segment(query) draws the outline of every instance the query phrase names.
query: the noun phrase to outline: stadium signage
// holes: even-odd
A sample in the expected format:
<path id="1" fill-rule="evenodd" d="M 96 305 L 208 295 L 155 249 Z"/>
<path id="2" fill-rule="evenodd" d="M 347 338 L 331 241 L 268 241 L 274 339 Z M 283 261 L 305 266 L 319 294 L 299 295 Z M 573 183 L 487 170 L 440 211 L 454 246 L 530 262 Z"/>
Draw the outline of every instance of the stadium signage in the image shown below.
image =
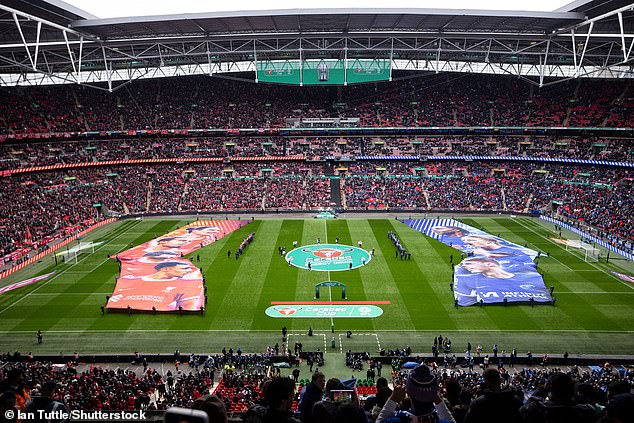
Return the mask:
<path id="1" fill-rule="evenodd" d="M 266 308 L 266 315 L 273 318 L 375 318 L 383 315 L 383 310 L 379 307 L 372 305 L 316 305 L 307 304 L 303 305 L 277 305 Z"/>

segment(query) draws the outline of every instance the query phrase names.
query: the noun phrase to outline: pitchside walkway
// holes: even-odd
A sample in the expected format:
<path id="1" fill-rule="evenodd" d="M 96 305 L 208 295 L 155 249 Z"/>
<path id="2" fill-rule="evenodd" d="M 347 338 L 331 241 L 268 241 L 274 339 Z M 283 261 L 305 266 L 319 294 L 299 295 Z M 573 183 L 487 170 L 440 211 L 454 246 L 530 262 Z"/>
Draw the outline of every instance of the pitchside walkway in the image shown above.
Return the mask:
<path id="1" fill-rule="evenodd" d="M 510 366 L 508 355 L 504 360 L 504 368 L 510 371 L 528 368 L 533 369 L 554 368 L 569 369 L 576 366 L 588 369 L 592 366 L 602 366 L 606 363 L 610 363 L 616 367 L 624 366 L 634 368 L 634 355 L 571 354 L 565 360 L 563 354 L 548 354 L 548 366 L 542 366 L 543 354 L 535 354 L 529 365 L 525 354 L 520 354 L 514 365 Z M 80 372 L 96 366 L 111 369 L 122 369 L 139 373 L 143 373 L 142 358 L 146 358 L 148 362 L 148 368 L 157 370 L 161 374 L 166 374 L 170 370 L 174 375 L 177 371 L 173 354 L 145 354 L 141 353 L 137 359 L 133 354 L 109 355 L 103 354 L 79 355 L 76 368 Z M 319 369 L 330 377 L 350 378 L 354 377 L 364 379 L 367 368 L 367 362 L 361 373 L 345 365 L 346 354 L 337 348 L 333 350 L 329 349 L 324 356 L 324 365 Z M 33 360 L 44 361 L 51 361 L 55 363 L 67 363 L 75 360 L 72 355 L 36 355 Z M 428 353 L 418 353 L 414 351 L 410 356 L 410 359 L 428 363 L 434 361 L 438 364 L 439 368 L 444 368 L 442 354 L 436 360 Z M 483 368 L 479 364 L 487 354 L 490 359 L 489 367 L 497 367 L 496 360 L 491 352 L 484 350 L 479 359 L 477 357 L 474 371 L 482 372 Z M 188 365 L 189 352 L 180 352 L 179 371 L 187 373 L 196 370 Z M 390 363 L 393 357 L 372 355 L 372 359 L 380 359 L 384 362 L 383 375 L 389 379 L 390 370 Z M 300 379 L 309 373 L 309 365 L 303 360 L 299 366 L 301 373 Z M 282 375 L 290 375 L 294 367 L 281 369 Z M 202 358 L 218 353 L 194 353 Z M 464 357 L 464 353 L 455 352 L 458 362 Z M 285 361 L 279 356 L 274 361 L 279 362 Z M 28 357 L 22 356 L 21 361 L 27 361 Z M 0 369 L 4 366 L 6 362 L 0 362 Z M 458 364 L 455 368 L 462 368 Z M 319 368 L 314 365 L 313 370 Z"/>

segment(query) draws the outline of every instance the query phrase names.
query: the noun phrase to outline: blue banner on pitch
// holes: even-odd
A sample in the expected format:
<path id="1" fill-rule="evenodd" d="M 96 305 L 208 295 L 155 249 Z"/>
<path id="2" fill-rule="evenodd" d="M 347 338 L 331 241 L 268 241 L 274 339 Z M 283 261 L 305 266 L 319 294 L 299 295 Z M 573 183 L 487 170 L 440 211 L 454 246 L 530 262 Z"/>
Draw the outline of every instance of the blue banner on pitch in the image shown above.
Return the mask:
<path id="1" fill-rule="evenodd" d="M 552 298 L 535 263 L 539 253 L 531 249 L 523 247 L 464 224 L 453 219 L 426 219 L 422 220 L 407 220 L 403 222 L 418 231 L 458 250 L 466 256 L 454 269 L 454 296 L 460 306 L 467 306 L 482 302 L 486 304 L 504 302 L 505 298 L 509 302 L 528 302 L 532 299 L 536 302 L 551 302 Z"/>

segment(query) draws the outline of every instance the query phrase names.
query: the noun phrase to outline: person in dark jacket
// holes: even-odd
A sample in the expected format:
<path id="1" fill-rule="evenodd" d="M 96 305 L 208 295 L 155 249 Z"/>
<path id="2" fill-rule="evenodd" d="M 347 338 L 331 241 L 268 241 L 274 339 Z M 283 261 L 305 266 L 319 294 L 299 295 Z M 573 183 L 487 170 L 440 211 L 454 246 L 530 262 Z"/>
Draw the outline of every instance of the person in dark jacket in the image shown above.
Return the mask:
<path id="1" fill-rule="evenodd" d="M 294 417 L 291 411 L 294 396 L 295 384 L 292 379 L 284 377 L 278 377 L 271 380 L 267 385 L 264 394 L 265 405 L 255 405 L 248 410 L 243 419 L 243 423 L 301 423 L 300 420 Z"/>
<path id="2" fill-rule="evenodd" d="M 523 395 L 521 392 L 508 389 L 502 389 L 500 374 L 497 369 L 486 369 L 483 373 L 484 382 L 480 394 L 470 405 L 465 417 L 464 423 L 512 423 L 521 421 L 520 417 L 519 410 L 523 403 Z"/>
<path id="3" fill-rule="evenodd" d="M 56 388 L 56 383 L 51 381 L 43 383 L 41 390 L 41 395 L 33 397 L 30 402 L 27 403 L 25 412 L 33 413 L 35 417 L 34 422 L 44 422 L 48 423 L 57 422 L 68 422 L 71 418 L 63 418 L 52 420 L 48 420 L 40 417 L 39 410 L 48 413 L 58 412 L 57 416 L 66 415 L 68 411 L 67 407 L 62 403 L 51 398 L 52 397 Z"/>
<path id="4" fill-rule="evenodd" d="M 197 410 L 203 410 L 207 415 L 210 423 L 228 423 L 228 417 L 225 405 L 219 397 L 215 395 L 206 395 L 195 400 L 191 408 Z"/>
<path id="5" fill-rule="evenodd" d="M 525 423 L 564 423 L 568 422 L 583 423 L 593 423 L 597 421 L 597 414 L 593 405 L 576 403 L 574 399 L 574 383 L 570 375 L 563 373 L 556 373 L 550 377 L 548 384 L 548 396 L 543 400 L 536 396 L 531 397 L 524 406 L 522 406 L 520 412 Z"/>
<path id="6" fill-rule="evenodd" d="M 312 413 L 314 404 L 321 400 L 323 395 L 326 381 L 325 375 L 320 372 L 313 373 L 311 383 L 305 388 L 299 406 L 299 410 L 302 423 L 313 423 Z"/>
<path id="7" fill-rule="evenodd" d="M 613 396 L 610 400 L 606 408 L 604 417 L 600 421 L 600 423 L 626 423 L 631 422 L 634 415 L 634 395 L 630 393 L 623 393 Z"/>
<path id="8" fill-rule="evenodd" d="M 337 390 L 343 390 L 344 386 L 338 378 L 331 378 L 326 383 L 323 399 L 319 401 L 313 406 L 312 415 L 312 421 L 316 423 L 330 423 L 334 422 L 334 417 L 338 410 L 342 404 L 338 402 L 334 401 L 330 398 L 330 392 Z"/>

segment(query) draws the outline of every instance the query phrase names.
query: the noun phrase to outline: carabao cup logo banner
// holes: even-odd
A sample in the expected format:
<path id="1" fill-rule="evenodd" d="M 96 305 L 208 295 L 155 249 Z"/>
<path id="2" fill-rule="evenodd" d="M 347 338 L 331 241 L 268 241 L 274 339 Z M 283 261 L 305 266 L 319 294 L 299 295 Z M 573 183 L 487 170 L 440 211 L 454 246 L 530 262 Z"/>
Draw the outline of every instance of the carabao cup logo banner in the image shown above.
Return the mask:
<path id="1" fill-rule="evenodd" d="M 121 253 L 117 257 L 121 264 L 121 273 L 113 293 L 107 305 L 107 309 L 121 309 L 150 310 L 154 307 L 158 311 L 177 311 L 181 306 L 184 311 L 197 311 L 204 305 L 204 291 L 202 274 L 196 266 L 182 256 L 212 243 L 248 223 L 247 221 L 222 221 L 206 220 L 198 221 Z"/>
<path id="2" fill-rule="evenodd" d="M 534 262 L 537 252 L 510 242 L 452 219 L 433 219 L 429 220 L 405 220 L 405 224 L 466 254 L 465 258 L 454 268 L 454 296 L 460 306 L 472 305 L 481 302 L 486 303 L 512 302 L 528 302 L 532 297 L 535 302 L 551 302 L 552 298 Z"/>
<path id="3" fill-rule="evenodd" d="M 372 257 L 368 252 L 360 248 L 338 244 L 314 244 L 300 247 L 290 251 L 286 254 L 286 259 L 289 264 L 304 269 L 308 269 L 316 271 L 341 271 L 355 269 L 369 263 Z"/>
<path id="4" fill-rule="evenodd" d="M 373 305 L 316 305 L 306 304 L 304 305 L 280 305 L 268 307 L 265 312 L 267 316 L 275 318 L 367 318 L 375 318 L 380 316 L 384 313 L 382 309 Z"/>

